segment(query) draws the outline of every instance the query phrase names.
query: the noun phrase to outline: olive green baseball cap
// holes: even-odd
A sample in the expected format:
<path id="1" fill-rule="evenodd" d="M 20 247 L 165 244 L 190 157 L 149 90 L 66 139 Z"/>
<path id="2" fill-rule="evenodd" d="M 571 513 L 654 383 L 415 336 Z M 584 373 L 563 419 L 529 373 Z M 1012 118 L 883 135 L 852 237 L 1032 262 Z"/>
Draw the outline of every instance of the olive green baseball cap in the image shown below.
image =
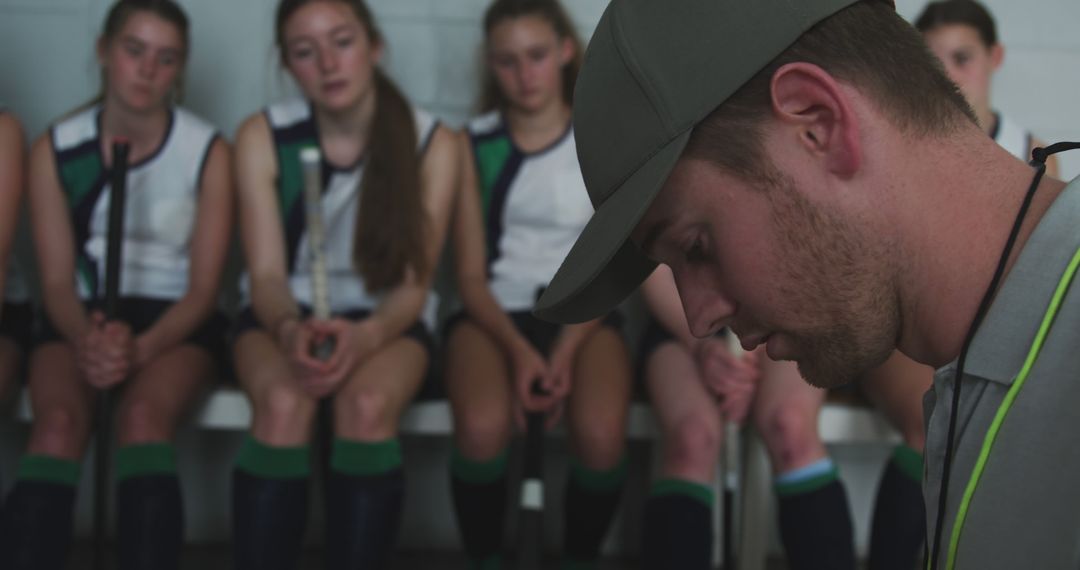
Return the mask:
<path id="1" fill-rule="evenodd" d="M 694 127 L 813 26 L 859 0 L 613 0 L 604 12 L 590 42 L 576 86 L 573 117 L 578 156 L 586 187 L 596 211 L 535 308 L 535 315 L 554 322 L 581 322 L 606 314 L 641 284 L 656 266 L 628 238 L 663 185 L 686 146 Z"/>

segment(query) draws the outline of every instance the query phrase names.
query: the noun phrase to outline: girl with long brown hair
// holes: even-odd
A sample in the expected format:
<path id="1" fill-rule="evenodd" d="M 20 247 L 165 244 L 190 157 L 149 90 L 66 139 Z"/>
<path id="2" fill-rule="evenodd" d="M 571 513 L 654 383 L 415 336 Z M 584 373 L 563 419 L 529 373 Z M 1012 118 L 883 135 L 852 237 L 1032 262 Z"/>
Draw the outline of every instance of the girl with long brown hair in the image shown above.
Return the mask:
<path id="1" fill-rule="evenodd" d="M 488 74 L 482 114 L 468 123 L 463 181 L 454 226 L 456 270 L 465 312 L 448 324 L 446 338 L 446 383 L 454 413 L 455 447 L 451 468 L 454 502 L 465 546 L 474 568 L 500 568 L 507 483 L 506 464 L 508 444 L 525 411 L 547 413 L 549 427 L 565 413 L 572 446 L 572 467 L 566 492 L 564 556 L 566 567 L 589 568 L 596 563 L 600 546 L 616 510 L 624 477 L 625 424 L 631 385 L 627 352 L 615 315 L 585 324 L 561 327 L 537 320 L 529 312 L 593 211 L 578 167 L 570 118 L 574 83 L 582 52 L 569 19 L 555 0 L 497 0 L 488 8 L 484 22 Z M 532 391 L 538 382 L 545 396 Z"/>
<path id="2" fill-rule="evenodd" d="M 116 414 L 117 533 L 120 568 L 177 569 L 183 534 L 183 508 L 172 441 L 178 421 L 215 375 L 222 317 L 214 311 L 231 227 L 233 201 L 229 149 L 211 125 L 173 103 L 189 51 L 187 16 L 173 0 L 118 0 L 109 11 L 96 49 L 103 80 L 101 98 L 59 120 L 32 145 L 28 195 L 46 315 L 29 362 L 29 388 L 34 421 L 26 456 L 0 516 L 0 560 L 10 569 L 62 569 L 71 539 L 76 487 L 93 418 L 95 390 L 116 389 L 121 393 Z M 113 164 L 112 143 L 125 138 L 130 144 L 118 318 L 106 322 L 102 310 L 110 196 L 109 171 Z"/>
<path id="3" fill-rule="evenodd" d="M 276 12 L 276 34 L 283 64 L 300 88 L 302 98 L 272 105 L 247 120 L 240 128 L 237 143 L 240 218 L 248 273 L 241 286 L 250 305 L 239 317 L 234 348 L 236 371 L 254 409 L 252 430 L 239 455 L 233 479 L 235 567 L 258 569 L 296 568 L 306 525 L 310 443 L 319 402 L 326 400 L 332 412 L 333 440 L 326 479 L 327 559 L 330 568 L 381 568 L 392 550 L 403 500 L 402 456 L 396 430 L 400 416 L 421 385 L 429 365 L 434 304 L 430 289 L 432 271 L 442 244 L 457 179 L 457 148 L 453 136 L 430 115 L 411 106 L 377 65 L 385 46 L 368 9 L 361 0 L 282 0 Z M 308 313 L 314 302 L 300 158 L 318 149 L 323 182 L 320 206 L 326 238 L 325 263 L 331 318 L 316 318 Z M 312 347 L 332 338 L 334 350 L 324 361 L 312 355 Z"/>

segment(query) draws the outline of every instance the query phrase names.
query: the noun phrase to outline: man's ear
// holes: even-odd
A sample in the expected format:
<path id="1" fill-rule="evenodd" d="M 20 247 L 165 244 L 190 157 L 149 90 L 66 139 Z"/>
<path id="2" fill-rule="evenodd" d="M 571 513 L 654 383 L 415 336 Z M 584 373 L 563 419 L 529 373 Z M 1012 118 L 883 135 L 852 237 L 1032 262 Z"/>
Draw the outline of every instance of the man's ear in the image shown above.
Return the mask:
<path id="1" fill-rule="evenodd" d="M 804 62 L 785 64 L 775 72 L 772 78 L 770 93 L 774 117 L 780 120 L 798 139 L 798 144 L 808 152 L 824 161 L 823 165 L 830 172 L 842 178 L 851 177 L 861 166 L 861 145 L 859 139 L 859 125 L 849 97 L 835 78 L 818 66 Z"/>

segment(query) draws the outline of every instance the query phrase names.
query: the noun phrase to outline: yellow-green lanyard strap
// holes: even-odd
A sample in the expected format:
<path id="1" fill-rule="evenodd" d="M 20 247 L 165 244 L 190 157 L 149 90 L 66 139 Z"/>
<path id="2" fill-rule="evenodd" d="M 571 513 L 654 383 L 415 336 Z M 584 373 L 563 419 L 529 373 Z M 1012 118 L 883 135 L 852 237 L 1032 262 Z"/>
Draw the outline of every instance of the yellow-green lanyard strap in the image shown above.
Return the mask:
<path id="1" fill-rule="evenodd" d="M 984 470 L 997 435 L 1006 417 L 1035 364 L 1040 352 L 1059 311 L 1063 299 L 1070 286 L 1080 264 L 1080 248 L 1075 253 L 1058 284 L 1049 306 L 1019 374 L 998 409 L 994 419 L 986 434 L 981 450 L 966 488 L 954 523 L 949 546 L 946 570 L 954 570 L 959 541 L 970 504 Z"/>

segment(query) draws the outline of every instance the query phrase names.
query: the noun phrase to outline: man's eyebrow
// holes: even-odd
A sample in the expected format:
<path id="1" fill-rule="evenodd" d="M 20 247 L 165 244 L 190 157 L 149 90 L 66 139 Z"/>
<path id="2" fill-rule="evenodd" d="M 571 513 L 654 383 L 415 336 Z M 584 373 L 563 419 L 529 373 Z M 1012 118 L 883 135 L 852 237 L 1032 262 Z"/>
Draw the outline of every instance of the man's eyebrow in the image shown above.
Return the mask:
<path id="1" fill-rule="evenodd" d="M 671 224 L 670 219 L 663 219 L 653 224 L 646 233 L 644 238 L 638 248 L 647 256 L 651 258 L 655 257 L 652 252 L 652 248 L 659 237 Z"/>

